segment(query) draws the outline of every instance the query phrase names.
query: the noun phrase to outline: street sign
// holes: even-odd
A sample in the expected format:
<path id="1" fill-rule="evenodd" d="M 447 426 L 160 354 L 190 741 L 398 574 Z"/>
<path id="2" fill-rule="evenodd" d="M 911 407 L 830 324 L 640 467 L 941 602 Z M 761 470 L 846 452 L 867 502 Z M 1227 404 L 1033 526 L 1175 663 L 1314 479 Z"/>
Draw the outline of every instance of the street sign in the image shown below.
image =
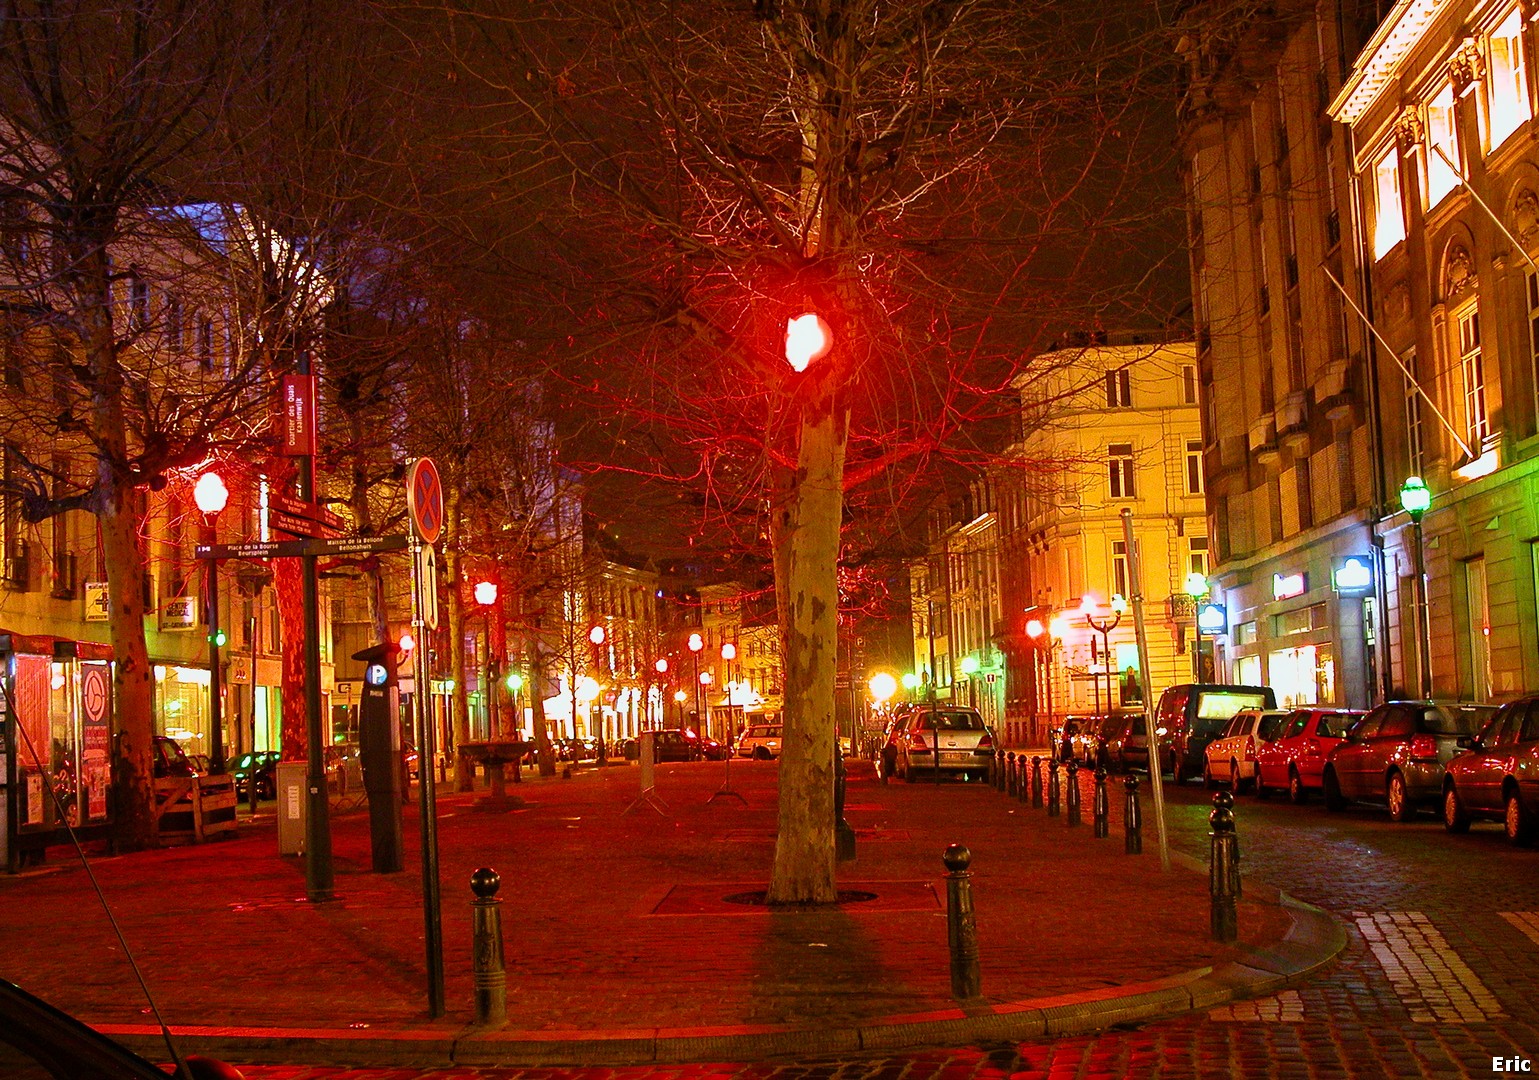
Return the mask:
<path id="1" fill-rule="evenodd" d="M 315 520 L 291 515 L 287 513 L 269 508 L 268 521 L 271 529 L 296 538 L 333 538 L 340 535 L 341 529 Z"/>
<path id="2" fill-rule="evenodd" d="M 405 550 L 409 543 L 404 535 L 376 536 L 330 538 L 312 541 L 307 544 L 311 554 L 322 555 L 349 555 L 366 554 Z"/>
<path id="3" fill-rule="evenodd" d="M 84 622 L 108 622 L 110 617 L 110 607 L 108 583 L 104 581 L 86 582 L 84 586 L 85 607 Z"/>
<path id="4" fill-rule="evenodd" d="M 282 557 L 355 555 L 405 550 L 408 538 L 400 535 L 390 535 L 256 542 L 232 544 L 199 545 L 195 550 L 196 557 L 202 559 L 261 559 Z"/>
<path id="5" fill-rule="evenodd" d="M 407 504 L 414 533 L 427 545 L 435 544 L 441 533 L 444 515 L 443 493 L 440 476 L 432 458 L 416 458 L 408 467 L 406 479 Z"/>
<path id="6" fill-rule="evenodd" d="M 343 530 L 347 525 L 340 516 L 316 503 L 304 501 L 295 497 L 273 491 L 268 497 L 269 510 L 325 525 L 337 530 Z"/>
<path id="7" fill-rule="evenodd" d="M 316 403 L 318 379 L 313 375 L 289 374 L 282 378 L 282 441 L 279 453 L 287 456 L 313 456 L 316 452 Z"/>
<path id="8" fill-rule="evenodd" d="M 436 555 L 432 544 L 420 544 L 417 549 L 415 570 L 418 576 L 419 590 L 422 609 L 420 613 L 423 623 L 428 629 L 437 630 L 439 623 L 439 610 L 437 586 Z"/>

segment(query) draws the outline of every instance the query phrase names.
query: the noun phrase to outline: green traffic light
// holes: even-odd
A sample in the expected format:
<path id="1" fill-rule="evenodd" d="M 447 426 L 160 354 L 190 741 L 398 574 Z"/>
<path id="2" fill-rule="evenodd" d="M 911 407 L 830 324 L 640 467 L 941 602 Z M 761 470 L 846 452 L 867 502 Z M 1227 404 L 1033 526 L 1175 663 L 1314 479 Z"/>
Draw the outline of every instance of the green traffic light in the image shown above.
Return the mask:
<path id="1" fill-rule="evenodd" d="M 516 691 L 522 688 L 523 682 L 522 676 L 516 672 L 512 672 L 506 677 L 505 684 L 510 691 Z"/>
<path id="2" fill-rule="evenodd" d="M 216 647 L 223 647 L 227 644 L 228 636 L 226 632 L 222 629 L 210 635 L 208 639 L 210 643 Z"/>

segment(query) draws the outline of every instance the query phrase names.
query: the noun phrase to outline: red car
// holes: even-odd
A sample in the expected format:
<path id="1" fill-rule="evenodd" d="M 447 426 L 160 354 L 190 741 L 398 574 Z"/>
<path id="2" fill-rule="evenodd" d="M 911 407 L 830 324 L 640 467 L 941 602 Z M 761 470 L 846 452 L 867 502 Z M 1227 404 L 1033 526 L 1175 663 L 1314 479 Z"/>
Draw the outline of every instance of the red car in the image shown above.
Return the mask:
<path id="1" fill-rule="evenodd" d="M 1282 732 L 1273 742 L 1261 744 L 1257 752 L 1257 795 L 1266 799 L 1273 790 L 1286 790 L 1292 803 L 1304 803 L 1309 791 L 1321 789 L 1324 762 L 1330 751 L 1343 740 L 1346 731 L 1366 711 L 1308 707 L 1294 710 Z"/>

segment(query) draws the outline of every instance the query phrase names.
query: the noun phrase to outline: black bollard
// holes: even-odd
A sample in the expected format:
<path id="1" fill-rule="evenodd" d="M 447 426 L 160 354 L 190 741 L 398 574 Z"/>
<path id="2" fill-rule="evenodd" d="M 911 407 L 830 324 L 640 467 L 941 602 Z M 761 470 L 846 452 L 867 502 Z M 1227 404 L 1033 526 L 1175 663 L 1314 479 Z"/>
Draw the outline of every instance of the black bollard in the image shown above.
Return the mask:
<path id="1" fill-rule="evenodd" d="M 1233 836 L 1231 877 L 1232 889 L 1236 900 L 1242 897 L 1243 893 L 1240 870 L 1242 856 L 1237 831 L 1233 831 Z M 1216 805 L 1223 807 L 1233 814 L 1235 803 L 1234 795 L 1228 790 L 1219 793 L 1223 798 L 1215 797 L 1214 801 Z"/>
<path id="2" fill-rule="evenodd" d="M 1109 836 L 1109 801 L 1106 786 L 1107 772 L 1104 766 L 1097 766 L 1094 772 L 1094 780 L 1095 784 L 1093 802 L 1094 837 L 1105 838 Z"/>
<path id="3" fill-rule="evenodd" d="M 1042 764 L 1040 756 L 1032 756 L 1031 792 L 1031 805 L 1035 810 L 1043 807 Z"/>
<path id="4" fill-rule="evenodd" d="M 1017 755 L 1013 752 L 1008 752 L 1005 756 L 1007 761 L 1004 777 L 1004 790 L 1007 796 L 1013 795 L 1017 781 L 1017 764 L 1016 759 Z"/>
<path id="5" fill-rule="evenodd" d="M 942 859 L 947 869 L 947 909 L 952 993 L 959 1001 L 981 997 L 981 980 L 975 919 L 970 886 L 970 851 L 962 844 L 950 844 L 945 851 Z"/>
<path id="6" fill-rule="evenodd" d="M 1060 813 L 1060 796 L 1059 763 L 1055 758 L 1051 758 L 1048 763 L 1049 774 L 1047 812 L 1049 817 L 1057 817 Z"/>
<path id="7" fill-rule="evenodd" d="M 1027 764 L 1027 756 L 1023 751 L 1018 757 L 1017 785 L 1015 795 L 1016 799 L 1023 804 L 1027 802 L 1030 788 L 1029 776 Z"/>
<path id="8" fill-rule="evenodd" d="M 1214 808 L 1210 814 L 1210 893 L 1211 903 L 1210 926 L 1214 940 L 1225 943 L 1237 940 L 1238 869 L 1234 856 L 1235 838 L 1235 820 L 1232 808 L 1232 794 L 1221 792 L 1213 797 Z"/>
<path id="9" fill-rule="evenodd" d="M 1077 827 L 1081 822 L 1081 798 L 1078 777 L 1079 765 L 1076 759 L 1071 757 L 1067 763 L 1066 792 L 1066 823 L 1068 827 Z"/>
<path id="10" fill-rule="evenodd" d="M 1130 773 L 1124 779 L 1126 795 L 1124 820 L 1125 830 L 1125 854 L 1142 854 L 1141 831 L 1141 810 L 1138 795 L 1139 780 L 1137 776 Z"/>
<path id="11" fill-rule="evenodd" d="M 475 1023 L 479 1025 L 496 1025 L 506 1021 L 506 980 L 500 908 L 502 901 L 495 896 L 500 886 L 500 875 L 488 868 L 480 868 L 473 873 L 471 879 L 473 918 L 472 941 Z"/>
<path id="12" fill-rule="evenodd" d="M 1005 791 L 1007 778 L 1005 773 L 1006 753 L 1003 749 L 999 749 L 995 751 L 992 781 L 997 790 Z"/>

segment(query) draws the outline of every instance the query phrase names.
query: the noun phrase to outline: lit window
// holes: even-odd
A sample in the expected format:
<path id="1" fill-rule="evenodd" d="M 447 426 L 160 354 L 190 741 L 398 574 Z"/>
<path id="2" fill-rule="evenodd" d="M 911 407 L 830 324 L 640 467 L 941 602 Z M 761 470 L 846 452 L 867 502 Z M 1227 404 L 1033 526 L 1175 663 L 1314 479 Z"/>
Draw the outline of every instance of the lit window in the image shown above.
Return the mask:
<path id="1" fill-rule="evenodd" d="M 1375 200 L 1374 245 L 1375 257 L 1382 258 L 1398 243 L 1404 239 L 1405 231 L 1400 195 L 1398 150 L 1392 147 L 1375 165 Z"/>
<path id="2" fill-rule="evenodd" d="M 1125 541 L 1112 541 L 1112 569 L 1113 593 L 1125 597 L 1130 594 L 1128 571 L 1127 546 Z"/>
<path id="3" fill-rule="evenodd" d="M 1529 270 L 1526 277 L 1529 330 L 1529 345 L 1531 357 L 1531 373 L 1536 400 L 1536 417 L 1539 417 L 1539 274 Z"/>
<path id="4" fill-rule="evenodd" d="M 1490 432 L 1480 335 L 1479 307 L 1471 307 L 1458 321 L 1460 359 L 1465 403 L 1465 413 L 1471 448 L 1478 454 Z"/>
<path id="5" fill-rule="evenodd" d="M 1406 369 L 1411 374 L 1405 381 L 1405 403 L 1408 461 L 1408 475 L 1422 475 L 1423 442 L 1420 393 L 1416 379 L 1417 371 L 1417 360 L 1415 350 L 1410 350 L 1403 357 Z"/>
<path id="6" fill-rule="evenodd" d="M 1440 92 L 1427 106 L 1427 162 L 1428 206 L 1435 206 L 1459 184 L 1458 174 L 1450 163 L 1458 164 L 1459 160 L 1453 88 L 1451 84 L 1445 84 Z"/>
<path id="7" fill-rule="evenodd" d="M 1134 465 L 1132 444 L 1110 444 L 1108 448 L 1110 497 L 1114 499 L 1129 499 L 1135 497 Z"/>
<path id="8" fill-rule="evenodd" d="M 1522 46 L 1520 12 L 1515 8 L 1491 35 L 1489 43 L 1490 58 L 1488 87 L 1489 125 L 1489 143 L 1492 149 L 1497 147 L 1532 115 L 1526 80 L 1525 61 Z"/>
<path id="9" fill-rule="evenodd" d="M 1191 495 L 1203 495 L 1202 442 L 1189 439 L 1186 443 L 1185 464 L 1186 494 Z"/>
<path id="10" fill-rule="evenodd" d="M 1206 577 L 1209 569 L 1209 542 L 1207 536 L 1193 536 L 1188 539 L 1189 573 L 1194 573 Z"/>

